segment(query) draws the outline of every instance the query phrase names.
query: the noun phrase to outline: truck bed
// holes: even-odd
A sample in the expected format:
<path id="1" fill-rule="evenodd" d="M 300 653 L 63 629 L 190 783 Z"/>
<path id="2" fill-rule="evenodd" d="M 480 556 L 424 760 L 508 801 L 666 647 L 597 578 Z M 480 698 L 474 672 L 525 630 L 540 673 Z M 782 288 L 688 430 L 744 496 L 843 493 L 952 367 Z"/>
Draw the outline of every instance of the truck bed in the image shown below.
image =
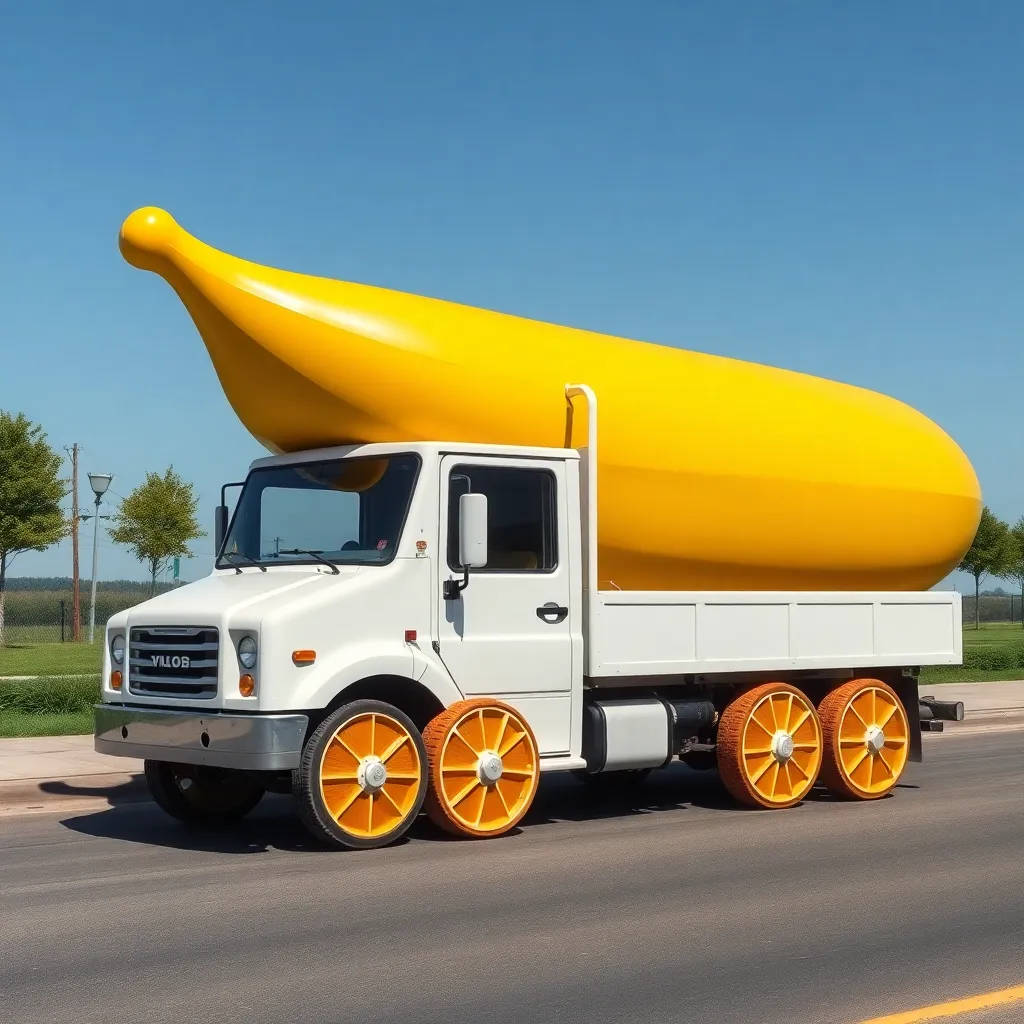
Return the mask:
<path id="1" fill-rule="evenodd" d="M 636 592 L 600 591 L 590 604 L 586 674 L 591 678 L 663 675 L 955 665 L 962 663 L 961 598 L 959 592 Z"/>

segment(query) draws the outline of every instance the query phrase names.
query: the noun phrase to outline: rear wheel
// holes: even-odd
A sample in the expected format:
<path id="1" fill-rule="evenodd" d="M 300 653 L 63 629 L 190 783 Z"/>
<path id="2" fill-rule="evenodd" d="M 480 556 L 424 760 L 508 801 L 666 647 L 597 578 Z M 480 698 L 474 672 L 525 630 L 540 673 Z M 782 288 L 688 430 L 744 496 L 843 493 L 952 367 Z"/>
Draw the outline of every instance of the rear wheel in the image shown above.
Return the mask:
<path id="1" fill-rule="evenodd" d="M 173 817 L 188 824 L 207 825 L 237 821 L 250 812 L 259 802 L 264 794 L 264 789 L 244 774 L 221 768 L 145 760 L 144 771 L 149 790 L 154 800 L 161 809 Z"/>
<path id="2" fill-rule="evenodd" d="M 743 693 L 727 706 L 719 723 L 717 741 L 717 760 L 723 783 L 734 798 L 750 806 L 765 808 L 783 808 L 793 806 L 806 796 L 815 783 L 821 767 L 823 741 L 821 724 L 813 704 L 801 691 L 786 683 L 766 683 Z"/>
<path id="3" fill-rule="evenodd" d="M 891 791 L 902 774 L 909 756 L 909 721 L 898 695 L 883 681 L 871 679 L 860 679 L 845 683 L 830 692 L 819 705 L 819 713 L 824 733 L 825 752 L 822 768 L 822 782 L 831 793 L 844 798 L 865 800 L 878 799 Z"/>
<path id="4" fill-rule="evenodd" d="M 421 810 L 427 786 L 426 755 L 422 738 L 410 718 L 393 705 L 371 700 L 358 700 L 339 708 L 326 718 L 306 741 L 299 767 L 293 772 L 293 790 L 304 825 L 317 837 L 339 847 L 366 849 L 388 845 L 402 836 Z"/>
<path id="5" fill-rule="evenodd" d="M 514 708 L 500 701 L 480 699 L 458 702 L 435 717 L 423 732 L 430 765 L 430 785 L 425 807 L 428 815 L 438 826 L 457 836 L 481 838 L 498 836 L 511 830 L 529 810 L 539 785 L 539 755 L 536 739 L 528 723 Z"/>

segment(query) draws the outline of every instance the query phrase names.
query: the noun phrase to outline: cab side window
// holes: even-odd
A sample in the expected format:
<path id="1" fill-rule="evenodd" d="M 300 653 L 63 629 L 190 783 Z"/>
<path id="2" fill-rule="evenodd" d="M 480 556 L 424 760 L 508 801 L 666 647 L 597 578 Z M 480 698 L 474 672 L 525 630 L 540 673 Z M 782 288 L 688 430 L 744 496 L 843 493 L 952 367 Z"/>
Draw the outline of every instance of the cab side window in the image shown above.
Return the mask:
<path id="1" fill-rule="evenodd" d="M 449 479 L 448 520 L 448 564 L 451 569 L 460 570 L 458 533 L 459 499 L 464 493 L 482 493 L 488 498 L 488 565 L 480 572 L 547 572 L 557 567 L 557 528 L 555 476 L 548 470 L 467 465 L 454 467 Z"/>

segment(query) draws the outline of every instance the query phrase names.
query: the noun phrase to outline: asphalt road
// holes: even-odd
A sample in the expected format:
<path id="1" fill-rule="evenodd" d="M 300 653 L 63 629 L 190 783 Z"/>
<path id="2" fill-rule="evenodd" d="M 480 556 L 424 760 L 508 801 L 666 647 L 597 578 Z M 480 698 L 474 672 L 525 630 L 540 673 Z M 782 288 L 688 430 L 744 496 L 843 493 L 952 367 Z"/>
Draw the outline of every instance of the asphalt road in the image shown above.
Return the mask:
<path id="1" fill-rule="evenodd" d="M 144 804 L 69 816 L 40 815 L 0 819 L 0 1018 L 5 1024 L 159 1022 L 482 1024 L 486 1022 L 852 1023 L 874 1016 L 1024 983 L 1024 732 L 925 736 L 925 764 L 910 766 L 896 795 L 877 803 L 841 804 L 822 796 L 782 812 L 739 811 L 729 804 L 715 777 L 679 769 L 648 780 L 637 799 L 598 800 L 571 779 L 548 779 L 523 830 L 500 840 L 475 843 L 447 840 L 424 823 L 403 846 L 363 853 L 326 852 L 310 844 L 284 798 L 268 802 L 237 831 L 196 836 Z M 969 1018 L 991 1024 L 1024 1020 L 1024 1004 Z"/>

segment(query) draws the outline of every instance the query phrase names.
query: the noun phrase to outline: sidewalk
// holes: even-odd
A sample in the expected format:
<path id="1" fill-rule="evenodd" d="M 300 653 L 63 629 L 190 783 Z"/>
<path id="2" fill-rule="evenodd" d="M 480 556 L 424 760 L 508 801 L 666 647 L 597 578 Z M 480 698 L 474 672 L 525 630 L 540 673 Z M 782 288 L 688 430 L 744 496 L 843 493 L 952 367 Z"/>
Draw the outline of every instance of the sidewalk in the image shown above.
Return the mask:
<path id="1" fill-rule="evenodd" d="M 946 701 L 963 701 L 965 708 L 965 723 L 984 719 L 1004 717 L 1014 713 L 1019 714 L 1024 713 L 1024 681 L 950 684 L 919 684 L 920 696 L 929 696 Z M 955 727 L 956 723 L 947 723 L 947 728 Z"/>
<path id="2" fill-rule="evenodd" d="M 148 799 L 141 761 L 98 754 L 93 748 L 93 736 L 87 735 L 15 739 L 0 739 L 0 814 L 38 810 L 84 809 L 88 805 L 105 807 L 121 803 Z M 1024 681 L 921 685 L 921 695 L 948 701 L 964 701 L 966 719 L 961 723 L 945 723 L 944 736 L 955 736 L 957 731 L 999 728 L 1001 723 L 1024 726 Z"/>
<path id="3" fill-rule="evenodd" d="M 148 798 L 144 781 L 142 761 L 99 754 L 94 749 L 92 735 L 0 739 L 0 814 L 33 810 L 85 809 L 92 806 L 105 807 L 115 804 Z"/>

